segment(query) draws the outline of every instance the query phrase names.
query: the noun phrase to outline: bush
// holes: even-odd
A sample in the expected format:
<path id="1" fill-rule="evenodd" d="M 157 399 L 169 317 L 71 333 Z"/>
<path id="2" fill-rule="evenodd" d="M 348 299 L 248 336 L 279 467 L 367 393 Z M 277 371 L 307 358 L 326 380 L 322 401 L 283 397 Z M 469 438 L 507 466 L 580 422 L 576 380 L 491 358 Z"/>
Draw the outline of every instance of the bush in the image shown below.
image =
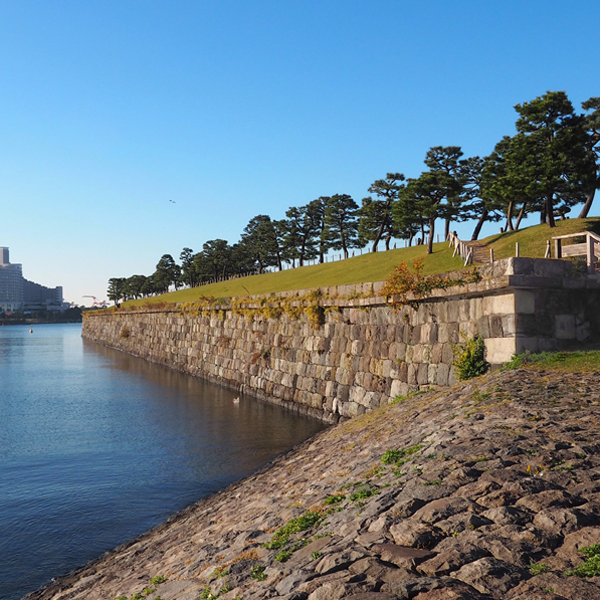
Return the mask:
<path id="1" fill-rule="evenodd" d="M 485 359 L 485 346 L 483 338 L 478 334 L 472 338 L 466 340 L 464 344 L 460 344 L 454 347 L 454 364 L 458 379 L 463 380 L 469 379 L 483 374 L 488 370 L 490 365 Z"/>
<path id="2" fill-rule="evenodd" d="M 459 286 L 478 281 L 482 278 L 477 270 L 459 272 L 456 277 L 452 277 L 448 274 L 444 275 L 432 275 L 426 276 L 422 275 L 423 265 L 423 259 L 415 259 L 412 272 L 403 260 L 395 269 L 380 291 L 381 296 L 393 296 L 393 306 L 401 306 L 407 304 L 415 307 L 419 299 L 429 296 L 434 289 L 445 289 L 455 286 Z M 407 295 L 412 295 L 412 299 L 408 300 Z"/>

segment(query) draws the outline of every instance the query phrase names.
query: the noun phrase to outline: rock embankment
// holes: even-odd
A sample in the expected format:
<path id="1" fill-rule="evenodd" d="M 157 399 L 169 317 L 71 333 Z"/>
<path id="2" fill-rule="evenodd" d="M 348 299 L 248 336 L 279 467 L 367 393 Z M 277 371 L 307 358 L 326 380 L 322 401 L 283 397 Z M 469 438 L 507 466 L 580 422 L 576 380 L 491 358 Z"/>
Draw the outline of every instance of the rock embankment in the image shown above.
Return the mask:
<path id="1" fill-rule="evenodd" d="M 589 558 L 579 550 L 590 547 L 589 556 L 600 550 L 600 487 L 600 374 L 566 375 L 521 370 L 494 374 L 445 390 L 418 395 L 330 428 L 279 459 L 260 472 L 183 511 L 164 524 L 69 575 L 28 596 L 28 600 L 143 598 L 168 600 L 284 598 L 288 600 L 498 599 L 517 600 L 600 599 L 600 558 Z M 588 560 L 591 577 L 568 574 Z"/>

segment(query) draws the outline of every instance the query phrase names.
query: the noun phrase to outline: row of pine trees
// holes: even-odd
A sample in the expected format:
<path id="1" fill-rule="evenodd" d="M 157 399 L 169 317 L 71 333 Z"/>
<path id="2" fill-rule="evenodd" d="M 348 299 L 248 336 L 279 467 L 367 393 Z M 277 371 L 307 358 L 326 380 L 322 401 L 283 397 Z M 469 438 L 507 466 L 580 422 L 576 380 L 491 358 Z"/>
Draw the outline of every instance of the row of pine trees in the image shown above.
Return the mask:
<path id="1" fill-rule="evenodd" d="M 556 217 L 565 217 L 576 205 L 582 205 L 578 218 L 588 217 L 599 181 L 600 137 L 600 97 L 594 97 L 582 103 L 582 112 L 576 112 L 566 92 L 548 92 L 529 102 L 516 105 L 516 134 L 502 138 L 488 157 L 465 157 L 459 146 L 436 146 L 427 151 L 424 161 L 426 168 L 417 178 L 407 178 L 401 173 L 391 173 L 371 184 L 360 205 L 348 194 L 323 195 L 303 206 L 288 208 L 283 219 L 276 220 L 261 214 L 252 218 L 235 244 L 219 239 L 206 241 L 198 253 L 187 247 L 180 253 L 180 265 L 168 253 L 162 256 L 153 274 L 109 279 L 108 297 L 115 301 L 163 293 L 173 287 L 194 286 L 235 276 L 262 273 L 267 269 L 302 266 L 311 261 L 323 262 L 329 251 L 340 251 L 346 259 L 352 250 L 368 246 L 375 253 L 382 243 L 387 251 L 395 240 L 404 240 L 407 245 L 426 243 L 431 254 L 437 221 L 444 222 L 444 239 L 455 222 L 474 221 L 473 239 L 477 239 L 485 222 L 503 221 L 503 230 L 518 229 L 524 216 L 539 213 L 540 221 L 554 227 Z"/>

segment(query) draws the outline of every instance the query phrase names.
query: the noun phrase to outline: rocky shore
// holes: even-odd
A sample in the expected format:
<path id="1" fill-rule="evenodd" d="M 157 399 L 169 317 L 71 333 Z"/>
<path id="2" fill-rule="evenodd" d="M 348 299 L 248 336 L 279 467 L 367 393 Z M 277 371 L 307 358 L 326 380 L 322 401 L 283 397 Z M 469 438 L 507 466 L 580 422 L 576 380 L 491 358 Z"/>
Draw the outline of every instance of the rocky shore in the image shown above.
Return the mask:
<path id="1" fill-rule="evenodd" d="M 439 391 L 415 395 L 330 428 L 273 462 L 258 473 L 175 515 L 167 522 L 80 569 L 27 596 L 27 600 L 112 600 L 118 597 L 175 600 L 221 599 L 352 600 L 471 600 L 496 599 L 517 600 L 600 599 L 600 535 L 600 373 L 578 375 L 518 370 L 492 374 Z"/>

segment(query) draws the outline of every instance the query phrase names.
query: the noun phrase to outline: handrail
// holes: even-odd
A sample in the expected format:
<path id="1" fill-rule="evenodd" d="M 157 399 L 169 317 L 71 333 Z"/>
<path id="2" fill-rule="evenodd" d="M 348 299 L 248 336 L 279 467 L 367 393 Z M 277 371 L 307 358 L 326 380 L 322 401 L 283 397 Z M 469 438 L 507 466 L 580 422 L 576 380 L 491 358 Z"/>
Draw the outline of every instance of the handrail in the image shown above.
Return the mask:
<path id="1" fill-rule="evenodd" d="M 555 258 L 559 259 L 563 258 L 563 247 L 562 240 L 580 237 L 585 237 L 585 242 L 577 244 L 569 244 L 564 246 L 565 255 L 570 256 L 586 256 L 586 262 L 589 272 L 595 272 L 596 269 L 597 259 L 600 259 L 600 236 L 591 232 L 587 231 L 578 233 L 552 237 L 555 249 Z"/>
<path id="2" fill-rule="evenodd" d="M 583 232 L 579 233 L 571 234 L 560 236 L 556 236 L 552 237 L 552 240 L 559 240 L 571 238 L 584 236 L 588 236 L 592 237 L 596 241 L 600 243 L 600 236 L 592 232 L 588 231 L 587 232 Z"/>
<path id="3" fill-rule="evenodd" d="M 450 247 L 454 246 L 453 258 L 458 254 L 464 261 L 464 266 L 466 266 L 473 263 L 473 252 L 472 247 L 459 239 L 457 234 L 453 232 L 449 232 L 447 239 Z"/>

